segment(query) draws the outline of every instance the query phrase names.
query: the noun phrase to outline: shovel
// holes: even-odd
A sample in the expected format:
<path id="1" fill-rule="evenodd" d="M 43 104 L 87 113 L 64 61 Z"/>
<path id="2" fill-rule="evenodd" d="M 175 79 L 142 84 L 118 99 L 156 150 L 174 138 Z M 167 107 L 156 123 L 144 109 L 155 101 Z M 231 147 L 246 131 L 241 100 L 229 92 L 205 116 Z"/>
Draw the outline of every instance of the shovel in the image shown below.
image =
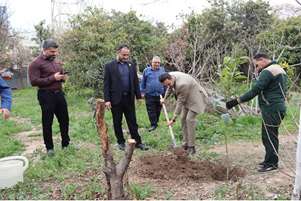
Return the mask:
<path id="1" fill-rule="evenodd" d="M 175 148 L 176 146 L 176 141 L 174 135 L 173 130 L 171 125 L 167 126 L 169 127 L 169 130 L 172 142 L 172 147 Z M 162 103 L 163 110 L 165 115 L 166 121 L 168 122 L 170 121 L 168 115 L 167 110 L 165 104 L 166 103 Z M 161 100 L 162 99 L 162 95 L 160 95 Z"/>
<path id="2" fill-rule="evenodd" d="M 169 124 L 169 130 L 172 142 L 171 149 L 172 147 L 172 152 L 176 155 L 177 159 L 181 161 L 185 161 L 187 160 L 188 152 L 186 151 L 181 147 L 177 147 L 176 141 L 174 135 L 172 128 L 171 124 L 170 126 Z M 166 107 L 164 103 L 162 103 L 163 110 L 165 115 L 166 121 L 169 122 L 169 119 Z M 161 100 L 162 99 L 162 95 L 160 95 Z"/>

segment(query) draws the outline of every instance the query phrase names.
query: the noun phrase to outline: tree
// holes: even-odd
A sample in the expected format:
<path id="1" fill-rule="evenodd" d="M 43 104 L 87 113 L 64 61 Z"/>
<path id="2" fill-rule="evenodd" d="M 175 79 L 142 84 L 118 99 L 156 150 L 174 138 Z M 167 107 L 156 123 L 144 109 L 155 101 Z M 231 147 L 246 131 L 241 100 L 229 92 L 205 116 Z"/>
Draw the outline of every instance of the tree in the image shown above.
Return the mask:
<path id="1" fill-rule="evenodd" d="M 294 67 L 294 74 L 291 78 L 294 79 L 294 76 L 300 77 L 301 69 L 299 68 L 301 65 L 301 57 L 300 59 L 301 51 L 301 16 L 295 16 L 297 17 L 292 17 L 285 19 L 277 19 L 272 23 L 272 28 L 257 35 L 257 40 L 261 47 L 261 49 L 271 55 L 272 55 L 273 59 L 279 61 L 277 62 L 281 63 L 287 62 L 289 66 Z"/>
<path id="2" fill-rule="evenodd" d="M 162 54 L 165 44 L 166 40 L 165 39 L 167 35 L 167 30 L 163 23 L 158 23 L 154 27 L 150 22 L 144 21 L 139 19 L 137 15 L 133 10 L 125 14 L 120 12 L 113 12 L 112 20 L 113 30 L 119 30 L 116 32 L 112 32 L 117 35 L 115 36 L 125 43 L 130 45 L 132 51 L 133 57 L 137 62 L 138 66 L 140 66 L 141 70 L 144 68 L 146 63 L 149 63 L 150 59 L 155 55 Z M 123 36 L 119 35 L 123 33 Z"/>
<path id="3" fill-rule="evenodd" d="M 20 68 L 24 67 L 28 65 L 32 57 L 31 50 L 23 45 L 22 42 L 22 38 L 19 33 L 12 33 L 13 37 L 10 38 L 10 41 L 9 48 L 11 51 L 12 52 L 11 57 L 11 63 L 19 68 Z"/>
<path id="4" fill-rule="evenodd" d="M 217 72 L 222 65 L 225 56 L 230 56 L 239 57 L 247 55 L 252 56 L 253 52 L 258 49 L 258 45 L 255 40 L 258 33 L 263 31 L 269 29 L 273 16 L 269 12 L 271 8 L 268 3 L 260 0 L 255 2 L 251 1 L 244 2 L 238 1 L 227 2 L 223 0 L 211 1 L 211 7 L 205 10 L 200 14 L 192 13 L 187 17 L 186 22 L 181 29 L 181 31 L 176 32 L 175 35 L 182 34 L 177 37 L 173 37 L 175 41 L 171 41 L 168 52 L 170 52 L 169 56 L 173 56 L 171 47 L 178 43 L 184 44 L 185 49 L 180 51 L 184 55 L 180 56 L 181 60 L 181 64 L 174 64 L 180 70 L 193 75 L 195 77 L 202 80 L 209 80 L 217 78 Z M 168 58 L 172 61 L 176 61 L 178 58 Z"/>
<path id="5" fill-rule="evenodd" d="M 131 161 L 132 156 L 135 148 L 136 141 L 132 139 L 128 139 L 128 143 L 125 150 L 124 157 L 117 163 L 115 162 L 109 140 L 106 123 L 104 119 L 105 113 L 105 102 L 101 99 L 96 99 L 96 120 L 97 130 L 99 134 L 100 138 L 101 147 L 102 155 L 104 159 L 104 166 L 103 171 L 105 175 L 107 183 L 108 188 L 107 193 L 108 191 L 108 200 L 122 200 L 129 199 L 125 192 L 123 182 L 124 184 L 124 177 Z"/>
<path id="6" fill-rule="evenodd" d="M 42 45 L 43 41 L 49 38 L 51 38 L 52 35 L 51 34 L 50 27 L 48 26 L 46 26 L 46 24 L 45 20 L 43 20 L 38 23 L 39 24 L 34 25 L 35 30 L 36 34 L 37 35 L 33 38 L 31 39 L 34 41 L 39 45 L 39 49 L 34 49 L 34 55 L 35 55 L 39 54 L 40 50 L 42 47 Z"/>
<path id="7" fill-rule="evenodd" d="M 8 68 L 14 66 L 23 67 L 26 63 L 27 65 L 31 56 L 30 51 L 30 50 L 24 47 L 21 42 L 22 38 L 19 33 L 10 28 L 8 11 L 6 6 L 0 6 L 0 69 L 3 68 Z"/>
<path id="8" fill-rule="evenodd" d="M 72 18 L 70 22 L 70 29 L 65 32 L 61 38 L 62 54 L 65 65 L 71 72 L 70 77 L 70 83 L 78 88 L 87 87 L 93 88 L 95 92 L 95 96 L 102 97 L 103 69 L 104 64 L 116 57 L 116 47 L 124 42 L 129 45 L 131 50 L 133 59 L 142 67 L 149 61 L 154 54 L 158 55 L 162 54 L 165 45 L 167 30 L 163 24 L 152 25 L 151 23 L 139 19 L 135 12 L 124 13 L 118 12 L 107 13 L 100 9 L 94 8 L 88 8 L 85 12 Z"/>
<path id="9" fill-rule="evenodd" d="M 11 63 L 10 58 L 8 53 L 9 47 L 9 40 L 10 31 L 8 18 L 7 7 L 5 6 L 0 6 L 0 68 L 6 67 Z"/>
<path id="10" fill-rule="evenodd" d="M 268 52 L 269 54 L 273 55 L 274 59 L 278 59 L 278 57 L 281 56 L 279 59 L 287 61 L 290 64 L 296 64 L 301 62 L 300 58 L 301 50 L 301 45 L 300 47 L 301 41 L 301 16 L 295 16 L 297 17 L 292 17 L 285 19 L 278 19 L 274 21 L 270 30 L 265 31 L 257 35 L 257 40 L 260 44 L 263 50 Z"/>

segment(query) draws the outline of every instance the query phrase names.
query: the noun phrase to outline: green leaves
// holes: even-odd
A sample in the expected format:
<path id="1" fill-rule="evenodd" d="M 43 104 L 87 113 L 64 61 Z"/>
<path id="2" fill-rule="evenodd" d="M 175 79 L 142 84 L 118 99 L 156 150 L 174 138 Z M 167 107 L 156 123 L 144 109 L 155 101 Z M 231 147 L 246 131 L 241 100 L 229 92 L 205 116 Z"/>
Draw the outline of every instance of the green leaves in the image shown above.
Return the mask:
<path id="1" fill-rule="evenodd" d="M 80 15 L 75 16 L 70 20 L 71 28 L 62 36 L 61 41 L 63 61 L 65 62 L 65 67 L 71 72 L 70 79 L 71 85 L 77 89 L 88 87 L 93 88 L 95 92 L 95 96 L 102 97 L 103 69 L 105 64 L 116 57 L 116 47 L 124 42 L 129 45 L 131 49 L 131 55 L 136 61 L 139 66 L 143 69 L 148 61 L 155 55 L 162 54 L 165 40 L 163 37 L 167 32 L 165 27 L 161 24 L 155 26 L 148 22 L 139 19 L 135 12 L 131 11 L 127 13 L 116 12 L 114 11 L 110 14 L 101 9 L 93 8 L 89 8 Z"/>
<path id="2" fill-rule="evenodd" d="M 36 36 L 32 39 L 34 41 L 41 47 L 42 42 L 47 39 L 51 37 L 51 33 L 50 28 L 49 26 L 46 26 L 46 24 L 45 20 L 40 21 L 38 24 L 37 23 L 34 27 L 36 32 Z"/>
<path id="3" fill-rule="evenodd" d="M 243 56 L 242 58 L 224 57 L 223 67 L 222 68 L 220 72 L 220 78 L 218 84 L 219 87 L 222 91 L 226 98 L 229 98 L 234 95 L 239 95 L 238 93 L 245 90 L 246 86 L 247 85 L 242 85 L 243 81 L 247 81 L 247 77 L 240 72 L 238 68 L 239 65 L 246 62 L 245 58 Z"/>

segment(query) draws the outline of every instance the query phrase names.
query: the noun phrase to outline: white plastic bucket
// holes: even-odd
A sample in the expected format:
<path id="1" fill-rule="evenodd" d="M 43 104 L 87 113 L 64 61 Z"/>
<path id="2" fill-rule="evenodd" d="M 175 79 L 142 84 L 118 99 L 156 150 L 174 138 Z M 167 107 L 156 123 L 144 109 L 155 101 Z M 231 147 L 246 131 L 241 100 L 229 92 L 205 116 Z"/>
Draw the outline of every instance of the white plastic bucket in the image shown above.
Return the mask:
<path id="1" fill-rule="evenodd" d="M 29 163 L 27 158 L 22 156 L 12 156 L 8 157 L 2 158 L 0 160 L 0 189 L 7 188 L 11 187 L 15 185 L 19 182 L 23 182 L 23 175 L 24 171 L 28 168 L 28 163 Z"/>

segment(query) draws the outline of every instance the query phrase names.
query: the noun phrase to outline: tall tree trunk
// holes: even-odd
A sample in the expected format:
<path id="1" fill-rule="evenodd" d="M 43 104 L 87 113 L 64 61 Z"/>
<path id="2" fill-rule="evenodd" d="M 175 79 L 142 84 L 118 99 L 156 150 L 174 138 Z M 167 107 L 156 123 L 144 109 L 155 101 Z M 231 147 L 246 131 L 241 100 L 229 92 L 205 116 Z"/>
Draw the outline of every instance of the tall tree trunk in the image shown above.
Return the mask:
<path id="1" fill-rule="evenodd" d="M 111 151 L 109 142 L 108 138 L 107 127 L 104 119 L 105 109 L 105 102 L 101 99 L 96 99 L 96 120 L 97 128 L 101 141 L 101 145 L 102 155 L 104 159 L 104 166 L 103 171 L 105 175 L 107 183 L 108 189 L 107 188 L 108 195 L 108 199 L 111 200 L 111 199 L 116 200 L 128 199 L 124 191 L 123 182 L 123 178 L 131 160 L 135 147 L 136 142 L 132 139 L 129 139 L 126 148 L 124 157 L 120 161 L 117 165 L 114 160 L 113 155 Z"/>
<path id="2" fill-rule="evenodd" d="M 299 127 L 299 131 L 298 140 L 296 156 L 296 168 L 295 183 L 293 192 L 291 200 L 300 200 L 301 198 L 301 106 L 300 108 L 300 112 Z"/>

